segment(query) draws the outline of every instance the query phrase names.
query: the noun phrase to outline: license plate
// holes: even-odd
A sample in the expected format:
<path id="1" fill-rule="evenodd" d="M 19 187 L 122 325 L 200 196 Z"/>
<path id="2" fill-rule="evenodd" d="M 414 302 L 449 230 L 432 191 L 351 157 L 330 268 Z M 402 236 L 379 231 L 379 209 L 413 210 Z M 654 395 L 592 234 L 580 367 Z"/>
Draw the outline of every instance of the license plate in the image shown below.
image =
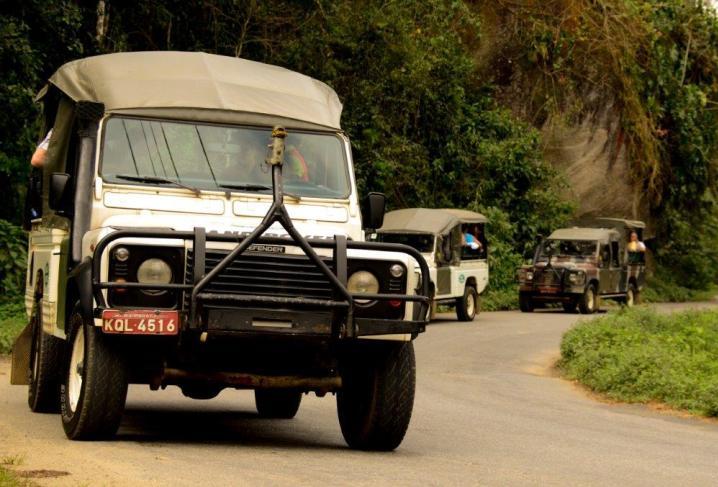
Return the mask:
<path id="1" fill-rule="evenodd" d="M 551 293 L 555 293 L 559 290 L 557 288 L 551 287 L 539 287 L 539 292 L 542 293 L 550 294 Z"/>
<path id="2" fill-rule="evenodd" d="M 104 310 L 102 316 L 102 328 L 104 333 L 117 334 L 150 335 L 177 335 L 179 327 L 179 315 L 178 311 L 170 310 Z"/>

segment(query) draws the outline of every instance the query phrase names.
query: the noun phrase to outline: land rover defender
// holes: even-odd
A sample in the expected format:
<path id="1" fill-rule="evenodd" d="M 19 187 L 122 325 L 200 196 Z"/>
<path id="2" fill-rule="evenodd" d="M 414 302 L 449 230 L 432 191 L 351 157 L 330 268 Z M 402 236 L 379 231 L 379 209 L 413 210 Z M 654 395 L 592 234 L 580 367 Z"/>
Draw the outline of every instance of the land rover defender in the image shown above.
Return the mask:
<path id="1" fill-rule="evenodd" d="M 349 139 L 340 126 L 341 105 L 335 92 L 319 81 L 282 68 L 234 58 L 197 53 L 151 52 L 109 54 L 70 62 L 56 71 L 40 94 L 46 122 L 44 132 L 52 128 L 47 162 L 32 187 L 28 216 L 29 237 L 26 301 L 29 323 L 13 347 L 12 383 L 29 385 L 28 402 L 32 411 L 60 411 L 65 434 L 71 439 L 111 438 L 120 426 L 128 384 L 147 384 L 153 390 L 176 384 L 188 398 L 210 399 L 226 388 L 252 389 L 260 416 L 293 418 L 304 393 L 335 394 L 342 434 L 353 449 L 391 450 L 401 443 L 411 418 L 415 386 L 415 361 L 412 340 L 425 330 L 429 301 L 429 271 L 419 251 L 405 245 L 365 241 L 364 228 L 380 228 L 384 212 L 384 195 L 371 193 L 360 209 Z"/>
<path id="2" fill-rule="evenodd" d="M 532 264 L 518 269 L 520 311 L 531 312 L 538 304 L 560 303 L 566 312 L 575 312 L 577 308 L 583 314 L 593 313 L 600 309 L 601 299 L 612 299 L 630 307 L 639 302 L 641 290 L 645 280 L 645 251 L 635 252 L 628 246 L 632 231 L 641 239 L 645 225 L 640 221 L 611 218 L 583 219 L 582 226 L 556 230 L 537 247 Z"/>

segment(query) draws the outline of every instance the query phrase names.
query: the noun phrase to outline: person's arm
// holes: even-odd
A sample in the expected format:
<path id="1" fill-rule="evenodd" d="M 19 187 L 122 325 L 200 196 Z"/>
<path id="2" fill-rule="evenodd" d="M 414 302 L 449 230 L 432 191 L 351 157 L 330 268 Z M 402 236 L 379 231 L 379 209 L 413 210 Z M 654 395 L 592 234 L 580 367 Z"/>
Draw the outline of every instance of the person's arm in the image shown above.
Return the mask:
<path id="1" fill-rule="evenodd" d="M 52 134 L 52 129 L 51 129 L 41 143 L 37 147 L 31 159 L 31 165 L 34 167 L 41 168 L 46 162 L 50 139 Z"/>

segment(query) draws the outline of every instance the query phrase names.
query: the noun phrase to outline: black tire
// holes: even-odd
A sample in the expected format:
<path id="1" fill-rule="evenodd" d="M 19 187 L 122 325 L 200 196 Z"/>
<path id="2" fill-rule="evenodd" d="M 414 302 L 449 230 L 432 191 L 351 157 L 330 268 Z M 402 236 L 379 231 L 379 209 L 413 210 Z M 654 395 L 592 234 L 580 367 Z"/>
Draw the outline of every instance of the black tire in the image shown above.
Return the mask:
<path id="1" fill-rule="evenodd" d="M 598 309 L 598 296 L 596 292 L 596 288 L 594 284 L 589 284 L 586 288 L 578 303 L 580 314 L 591 314 L 595 313 Z"/>
<path id="2" fill-rule="evenodd" d="M 411 418 L 414 400 L 416 377 L 415 355 L 412 341 L 411 342 L 384 343 L 367 344 L 359 348 L 357 355 L 342 365 L 342 374 L 343 384 L 337 395 L 337 410 L 342 433 L 349 447 L 353 449 L 381 451 L 390 451 L 398 447 L 404 438 Z"/>
<path id="3" fill-rule="evenodd" d="M 207 400 L 215 398 L 223 389 L 223 387 L 211 385 L 197 384 L 182 384 L 181 389 L 183 395 L 189 398 L 199 400 Z"/>
<path id="4" fill-rule="evenodd" d="M 577 309 L 578 305 L 578 303 L 576 299 L 572 298 L 570 301 L 564 302 L 563 301 L 562 306 L 565 312 L 570 313 L 575 313 Z"/>
<path id="5" fill-rule="evenodd" d="M 479 311 L 480 302 L 479 301 L 479 296 L 475 288 L 468 284 L 465 288 L 464 295 L 456 300 L 456 312 L 458 320 L 461 321 L 468 322 L 473 321 L 476 315 Z"/>
<path id="6" fill-rule="evenodd" d="M 255 389 L 255 402 L 257 410 L 260 416 L 267 418 L 273 418 L 290 419 L 295 416 L 299 408 L 302 397 L 302 392 L 290 389 Z"/>
<path id="7" fill-rule="evenodd" d="M 63 427 L 67 437 L 73 440 L 90 440 L 107 439 L 113 436 L 119 427 L 124 410 L 128 385 L 128 375 L 126 363 L 118 349 L 91 323 L 85 323 L 79 310 L 75 308 L 70 320 L 70 331 L 61 390 L 61 414 Z M 82 358 L 75 371 L 70 370 L 73 359 L 73 351 L 76 347 Z M 70 386 L 70 376 L 76 372 L 82 384 Z M 84 353 L 80 354 L 79 341 L 83 343 Z"/>
<path id="8" fill-rule="evenodd" d="M 63 352 L 63 341 L 42 331 L 42 313 L 40 301 L 36 300 L 31 320 L 32 332 L 32 341 L 30 355 L 30 364 L 28 370 L 28 405 L 33 412 L 42 413 L 57 413 L 60 409 L 60 387 Z"/>
<path id="9" fill-rule="evenodd" d="M 534 312 L 535 306 L 531 298 L 530 294 L 521 292 L 519 294 L 519 308 L 521 312 Z"/>

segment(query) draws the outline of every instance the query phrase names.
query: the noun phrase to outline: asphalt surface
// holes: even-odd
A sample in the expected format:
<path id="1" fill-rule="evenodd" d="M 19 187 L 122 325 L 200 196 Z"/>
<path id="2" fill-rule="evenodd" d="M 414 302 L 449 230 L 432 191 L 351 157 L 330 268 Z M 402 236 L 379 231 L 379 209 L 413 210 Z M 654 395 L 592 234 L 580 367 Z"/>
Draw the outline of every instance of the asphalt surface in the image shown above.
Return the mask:
<path id="1" fill-rule="evenodd" d="M 582 317 L 546 311 L 526 315 L 515 312 L 483 313 L 471 324 L 453 322 L 451 315 L 443 315 L 416 342 L 418 377 L 414 414 L 404 443 L 393 453 L 368 453 L 349 450 L 344 444 L 337 421 L 334 397 L 305 396 L 297 417 L 292 420 L 266 420 L 256 417 L 252 392 L 225 390 L 216 400 L 196 401 L 183 397 L 177 388 L 153 393 L 146 388 L 132 385 L 120 433 L 114 442 L 84 443 L 65 440 L 58 415 L 31 414 L 26 405 L 26 387 L 10 386 L 8 360 L 0 360 L 0 459 L 19 458 L 21 464 L 12 468 L 44 485 L 293 485 L 302 484 L 371 485 L 718 485 L 718 422 L 659 412 L 646 406 L 609 404 L 595 399 L 575 385 L 557 377 L 550 367 L 557 357 L 561 334 Z"/>

